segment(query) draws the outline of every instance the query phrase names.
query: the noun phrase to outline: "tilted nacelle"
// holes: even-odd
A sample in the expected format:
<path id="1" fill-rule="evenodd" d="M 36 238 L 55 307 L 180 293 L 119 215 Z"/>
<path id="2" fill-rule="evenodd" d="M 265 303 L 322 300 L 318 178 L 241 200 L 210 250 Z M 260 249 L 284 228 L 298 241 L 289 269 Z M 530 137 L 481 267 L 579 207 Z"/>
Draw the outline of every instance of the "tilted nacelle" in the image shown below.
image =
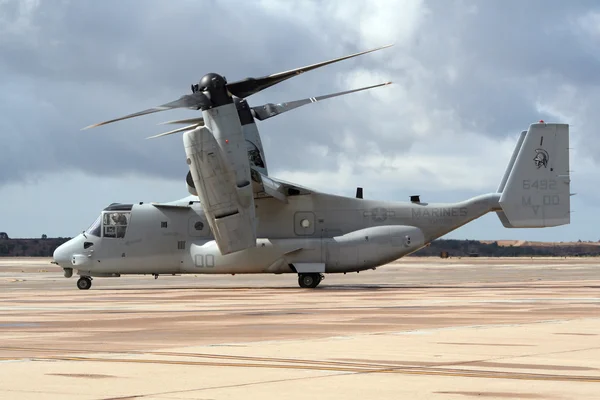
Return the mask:
<path id="1" fill-rule="evenodd" d="M 256 246 L 256 224 L 254 198 L 251 180 L 250 165 L 248 159 L 245 140 L 234 104 L 227 104 L 219 107 L 202 111 L 207 125 L 184 133 L 184 145 L 194 189 L 199 197 L 222 255 Z"/>
<path id="2" fill-rule="evenodd" d="M 267 176 L 268 172 L 265 155 L 257 126 L 248 103 L 243 99 L 233 97 L 234 102 L 240 123 L 243 136 L 245 140 L 248 161 L 251 167 L 259 172 L 263 175 Z M 188 192 L 193 195 L 198 196 L 191 172 L 188 172 L 186 176 L 186 184 Z"/>

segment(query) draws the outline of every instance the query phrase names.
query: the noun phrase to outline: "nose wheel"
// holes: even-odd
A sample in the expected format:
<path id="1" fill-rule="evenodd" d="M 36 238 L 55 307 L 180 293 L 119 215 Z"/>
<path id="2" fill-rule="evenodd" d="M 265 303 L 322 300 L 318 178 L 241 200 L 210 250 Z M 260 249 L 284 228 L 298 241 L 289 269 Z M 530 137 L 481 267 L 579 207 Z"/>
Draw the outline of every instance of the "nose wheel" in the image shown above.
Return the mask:
<path id="1" fill-rule="evenodd" d="M 92 285 L 92 281 L 90 277 L 80 277 L 77 282 L 77 287 L 81 290 L 89 290 Z"/>
<path id="2" fill-rule="evenodd" d="M 298 281 L 300 287 L 303 288 L 314 288 L 318 286 L 320 282 L 324 279 L 324 275 L 317 273 L 306 273 L 304 274 L 299 274 Z"/>

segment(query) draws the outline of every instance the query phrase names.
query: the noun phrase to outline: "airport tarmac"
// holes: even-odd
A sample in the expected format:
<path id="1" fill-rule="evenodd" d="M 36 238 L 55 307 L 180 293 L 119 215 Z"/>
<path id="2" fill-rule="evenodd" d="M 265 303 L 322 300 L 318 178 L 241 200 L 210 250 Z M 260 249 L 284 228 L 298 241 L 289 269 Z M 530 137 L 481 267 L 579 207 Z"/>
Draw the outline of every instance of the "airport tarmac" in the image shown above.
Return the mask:
<path id="1" fill-rule="evenodd" d="M 90 291 L 76 289 L 76 275 L 68 280 L 48 259 L 0 258 L 0 399 L 462 399 L 600 399 L 600 259 L 596 258 L 474 258 L 450 259 L 410 257 L 372 271 L 342 275 L 328 275 L 317 289 L 299 289 L 295 275 L 180 276 L 96 278 Z"/>

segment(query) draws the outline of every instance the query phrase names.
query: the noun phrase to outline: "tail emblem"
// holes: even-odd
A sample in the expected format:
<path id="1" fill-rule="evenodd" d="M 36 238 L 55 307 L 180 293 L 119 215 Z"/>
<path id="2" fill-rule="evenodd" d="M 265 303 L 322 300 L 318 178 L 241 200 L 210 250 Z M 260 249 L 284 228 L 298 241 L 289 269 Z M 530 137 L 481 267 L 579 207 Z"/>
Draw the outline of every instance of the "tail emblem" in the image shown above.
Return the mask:
<path id="1" fill-rule="evenodd" d="M 548 152 L 543 149 L 540 148 L 535 150 L 536 154 L 536 155 L 533 160 L 535 164 L 538 169 L 541 168 L 542 164 L 546 169 L 548 163 L 549 157 Z"/>

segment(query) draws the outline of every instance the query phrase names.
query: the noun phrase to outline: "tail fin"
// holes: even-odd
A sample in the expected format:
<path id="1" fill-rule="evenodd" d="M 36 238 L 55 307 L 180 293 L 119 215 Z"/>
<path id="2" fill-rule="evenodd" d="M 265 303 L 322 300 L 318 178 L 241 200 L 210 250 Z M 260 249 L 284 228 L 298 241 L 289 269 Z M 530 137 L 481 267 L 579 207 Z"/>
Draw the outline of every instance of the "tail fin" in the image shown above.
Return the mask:
<path id="1" fill-rule="evenodd" d="M 537 228 L 564 225 L 570 223 L 570 195 L 569 156 L 569 124 L 547 123 L 540 122 L 530 126 L 528 131 L 522 132 L 514 151 L 507 169 L 498 189 L 501 194 L 499 203 L 502 211 L 497 214 L 504 226 L 510 228 Z"/>

